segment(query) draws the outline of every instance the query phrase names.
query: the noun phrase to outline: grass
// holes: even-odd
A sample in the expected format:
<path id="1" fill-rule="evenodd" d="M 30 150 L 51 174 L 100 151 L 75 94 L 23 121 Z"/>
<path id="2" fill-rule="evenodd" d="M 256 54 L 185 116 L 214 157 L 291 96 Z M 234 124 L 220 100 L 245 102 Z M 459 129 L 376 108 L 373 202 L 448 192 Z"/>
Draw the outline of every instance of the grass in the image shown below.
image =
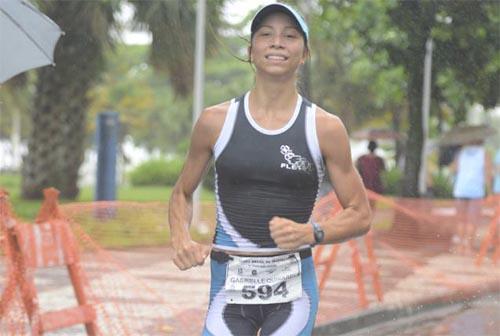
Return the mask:
<path id="1" fill-rule="evenodd" d="M 133 206 L 118 203 L 114 209 L 102 209 L 109 214 L 103 217 L 97 214 L 98 203 L 92 203 L 94 198 L 94 191 L 92 187 L 85 187 L 80 190 L 80 194 L 76 200 L 69 200 L 61 199 L 60 204 L 72 205 L 76 210 L 72 219 L 80 225 L 87 234 L 100 245 L 107 248 L 121 248 L 135 246 L 150 246 L 163 244 L 168 242 L 169 238 L 167 215 L 167 206 L 172 188 L 163 186 L 117 186 L 117 201 L 139 202 Z M 38 213 L 42 200 L 26 200 L 21 197 L 21 177 L 17 174 L 1 173 L 0 178 L 0 188 L 9 192 L 9 200 L 16 217 L 27 222 L 32 222 Z M 202 190 L 201 199 L 203 203 L 213 203 L 214 195 L 212 191 Z M 208 239 L 206 233 L 192 232 L 194 239 L 204 240 Z M 160 205 L 151 206 L 151 202 L 159 202 Z"/>
<path id="2" fill-rule="evenodd" d="M 20 218 L 26 220 L 33 220 L 38 212 L 42 200 L 26 200 L 21 197 L 21 176 L 17 174 L 7 173 L 0 173 L 0 188 L 9 192 L 9 200 L 16 215 Z M 118 186 L 117 191 L 117 201 L 124 201 L 147 202 L 168 202 L 172 189 L 171 187 L 159 186 L 141 186 L 137 187 L 131 186 Z M 76 200 L 69 200 L 61 199 L 59 203 L 64 204 L 71 202 L 92 202 L 94 199 L 94 188 L 86 186 L 82 188 L 78 197 Z M 214 201 L 214 196 L 212 192 L 204 189 L 201 194 L 201 201 Z"/>

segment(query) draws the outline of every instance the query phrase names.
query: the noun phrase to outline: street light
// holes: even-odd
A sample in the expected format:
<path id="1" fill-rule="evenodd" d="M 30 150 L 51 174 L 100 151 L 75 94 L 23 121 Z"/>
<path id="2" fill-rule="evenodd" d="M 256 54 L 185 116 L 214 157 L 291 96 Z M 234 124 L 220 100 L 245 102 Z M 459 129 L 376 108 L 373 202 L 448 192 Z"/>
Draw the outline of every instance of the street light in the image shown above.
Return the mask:
<path id="1" fill-rule="evenodd" d="M 205 27 L 206 5 L 206 0 L 198 0 L 197 3 L 196 28 L 195 53 L 194 61 L 195 61 L 193 92 L 193 128 L 200 115 L 203 107 L 204 70 L 205 48 Z M 200 221 L 200 203 L 201 183 L 196 189 L 192 197 L 192 206 L 193 210 L 192 221 L 193 225 L 198 225 Z"/>

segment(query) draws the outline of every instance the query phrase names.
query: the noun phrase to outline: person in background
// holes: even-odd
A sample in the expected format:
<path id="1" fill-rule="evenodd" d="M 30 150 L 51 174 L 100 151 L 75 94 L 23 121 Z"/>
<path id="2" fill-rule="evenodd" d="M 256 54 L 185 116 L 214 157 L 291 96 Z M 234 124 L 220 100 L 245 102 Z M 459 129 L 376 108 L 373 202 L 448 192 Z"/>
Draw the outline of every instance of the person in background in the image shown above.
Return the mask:
<path id="1" fill-rule="evenodd" d="M 496 151 L 493 161 L 493 170 L 492 168 L 493 174 L 493 182 L 492 193 L 499 198 L 498 200 L 500 201 L 500 149 L 499 147 Z"/>
<path id="2" fill-rule="evenodd" d="M 382 181 L 381 176 L 382 172 L 386 170 L 384 159 L 376 154 L 375 151 L 378 146 L 376 141 L 370 139 L 368 146 L 369 153 L 363 155 L 358 158 L 356 162 L 356 167 L 358 170 L 363 181 L 365 188 L 375 192 L 379 194 L 383 194 L 384 190 Z M 370 203 L 373 209 L 376 202 L 372 199 L 370 199 Z"/>
<path id="3" fill-rule="evenodd" d="M 252 21 L 250 43 L 248 47 L 249 61 L 255 71 L 255 82 L 250 91 L 239 97 L 204 110 L 194 128 L 189 151 L 181 174 L 172 192 L 169 207 L 169 223 L 174 254 L 173 262 L 182 271 L 202 264 L 210 254 L 211 276 L 210 300 L 203 335 L 271 335 L 302 336 L 311 335 L 316 317 L 319 297 L 311 247 L 317 244 L 337 243 L 365 234 L 370 228 L 370 209 L 361 180 L 352 163 L 348 135 L 341 120 L 299 95 L 297 91 L 297 72 L 309 55 L 309 31 L 303 18 L 289 5 L 274 3 L 260 9 Z M 211 158 L 215 161 L 216 184 L 215 188 L 217 220 L 213 244 L 209 246 L 194 241 L 188 231 L 192 215 L 192 196 L 202 177 Z M 343 209 L 338 215 L 316 222 L 311 217 L 318 194 L 318 188 L 327 170 Z"/>
<path id="4" fill-rule="evenodd" d="M 469 142 L 459 150 L 449 170 L 455 175 L 453 189 L 453 195 L 457 202 L 456 206 L 457 210 L 457 234 L 453 238 L 453 242 L 457 245 L 459 254 L 471 254 L 472 250 L 477 228 L 481 218 L 481 202 L 488 193 L 491 186 L 491 159 L 483 144 L 483 140 L 474 140 Z"/>
<path id="5" fill-rule="evenodd" d="M 492 193 L 494 197 L 493 202 L 495 202 L 496 206 L 500 208 L 500 147 L 496 151 L 493 161 L 492 166 L 493 184 L 492 189 Z M 497 222 L 495 239 L 496 239 L 498 245 L 500 242 L 500 217 Z"/>

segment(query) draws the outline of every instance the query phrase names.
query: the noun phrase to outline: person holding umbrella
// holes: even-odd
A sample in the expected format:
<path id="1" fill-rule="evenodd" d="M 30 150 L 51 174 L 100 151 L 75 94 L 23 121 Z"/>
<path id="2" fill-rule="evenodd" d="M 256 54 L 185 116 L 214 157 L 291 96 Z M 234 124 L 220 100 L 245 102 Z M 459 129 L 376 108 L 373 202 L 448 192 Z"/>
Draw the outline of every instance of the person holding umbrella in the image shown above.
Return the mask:
<path id="1" fill-rule="evenodd" d="M 457 201 L 457 210 L 458 220 L 457 235 L 453 236 L 453 241 L 458 247 L 458 252 L 462 254 L 467 254 L 472 253 L 473 241 L 480 216 L 481 206 L 481 200 L 489 193 L 491 186 L 491 159 L 488 153 L 484 147 L 484 140 L 479 138 L 475 139 L 471 138 L 458 152 L 453 162 L 450 167 L 450 171 L 455 174 L 453 189 L 453 195 Z"/>
<path id="2" fill-rule="evenodd" d="M 248 48 L 249 60 L 255 71 L 255 83 L 248 93 L 224 103 L 205 109 L 194 127 L 191 143 L 184 167 L 172 193 L 169 209 L 169 222 L 174 253 L 173 263 L 182 271 L 202 264 L 210 254 L 211 274 L 210 302 L 203 335 L 311 335 L 318 307 L 318 292 L 311 245 L 338 243 L 366 233 L 370 227 L 371 212 L 361 180 L 352 162 L 347 132 L 340 119 L 313 104 L 297 93 L 297 74 L 299 68 L 309 57 L 309 30 L 303 18 L 289 5 L 274 3 L 260 9 L 252 21 L 250 44 Z M 192 196 L 212 156 L 215 160 L 217 221 L 212 247 L 194 241 L 188 231 L 192 212 Z M 311 217 L 321 181 L 327 170 L 343 210 L 337 216 L 316 222 Z"/>

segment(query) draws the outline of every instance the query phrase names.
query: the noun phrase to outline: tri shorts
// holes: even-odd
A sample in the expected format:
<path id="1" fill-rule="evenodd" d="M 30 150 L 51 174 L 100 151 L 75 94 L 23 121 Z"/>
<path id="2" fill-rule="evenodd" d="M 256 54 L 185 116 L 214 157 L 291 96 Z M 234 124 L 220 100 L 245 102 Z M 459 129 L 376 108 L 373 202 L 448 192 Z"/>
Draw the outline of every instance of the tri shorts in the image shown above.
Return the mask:
<path id="1" fill-rule="evenodd" d="M 212 252 L 210 260 L 211 264 L 211 283 L 209 307 L 202 336 L 255 336 L 260 329 L 260 336 L 278 336 L 309 336 L 312 332 L 318 307 L 318 292 L 314 264 L 310 249 L 300 252 L 301 263 L 302 297 L 290 302 L 271 304 L 227 304 L 224 288 L 226 277 L 226 272 L 229 256 L 222 252 Z"/>

